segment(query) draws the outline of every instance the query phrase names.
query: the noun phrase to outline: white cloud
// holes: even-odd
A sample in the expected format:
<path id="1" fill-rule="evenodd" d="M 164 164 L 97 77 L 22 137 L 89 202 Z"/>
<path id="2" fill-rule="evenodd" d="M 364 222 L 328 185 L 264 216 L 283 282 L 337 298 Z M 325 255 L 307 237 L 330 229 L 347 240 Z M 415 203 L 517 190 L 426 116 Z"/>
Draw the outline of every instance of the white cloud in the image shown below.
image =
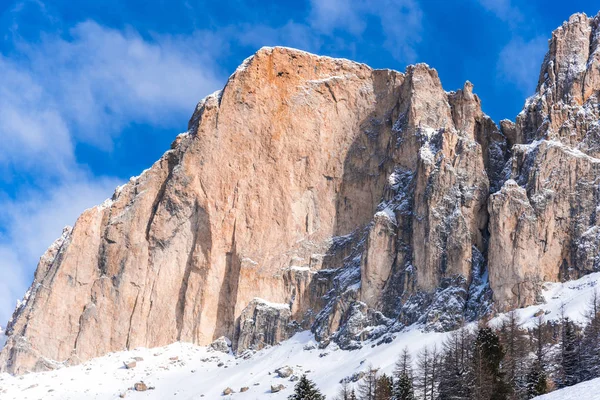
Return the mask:
<path id="1" fill-rule="evenodd" d="M 364 32 L 368 25 L 368 21 L 373 20 L 378 21 L 385 39 L 383 45 L 397 60 L 405 62 L 414 62 L 417 56 L 415 47 L 421 39 L 423 13 L 416 0 L 354 0 L 350 1 L 334 0 L 312 0 L 309 22 L 313 28 L 324 34 L 333 35 L 336 30 L 347 32 L 358 37 Z"/>
<path id="2" fill-rule="evenodd" d="M 417 2 L 412 0 L 395 1 L 394 0 L 384 1 L 385 5 L 379 9 L 382 28 L 386 37 L 384 45 L 397 60 L 404 61 L 413 62 L 417 60 L 416 45 L 421 39 L 422 21 L 423 14 Z"/>
<path id="3" fill-rule="evenodd" d="M 40 41 L 32 44 L 16 39 L 16 54 L 0 55 L 0 170 L 16 174 L 12 182 L 17 185 L 10 196 L 0 190 L 0 312 L 0 325 L 4 325 L 11 313 L 17 299 L 21 297 L 29 285 L 38 260 L 48 246 L 59 236 L 64 225 L 71 224 L 83 210 L 101 202 L 108 197 L 120 182 L 118 178 L 100 178 L 92 176 L 76 158 L 74 147 L 80 142 L 106 149 L 110 148 L 113 139 L 130 123 L 145 123 L 161 127 L 173 127 L 174 135 L 184 129 L 197 101 L 224 84 L 212 55 L 225 49 L 219 39 L 209 32 L 200 32 L 184 37 L 157 35 L 151 38 L 143 38 L 133 30 L 117 31 L 89 21 L 77 25 L 65 36 L 45 33 Z M 33 185 L 18 183 L 19 175 L 35 181 Z"/>
<path id="4" fill-rule="evenodd" d="M 520 37 L 515 37 L 504 47 L 500 53 L 497 65 L 497 72 L 500 78 L 504 81 L 509 82 L 517 86 L 523 94 L 528 95 L 532 94 L 535 89 L 537 82 L 539 73 L 539 69 L 548 45 L 546 38 L 540 36 L 527 41 L 524 40 Z"/>
<path id="5" fill-rule="evenodd" d="M 192 36 L 180 37 L 158 35 L 147 41 L 133 30 L 120 31 L 104 27 L 91 21 L 78 24 L 70 30 L 68 40 L 56 34 L 44 35 L 42 41 L 33 45 L 17 43 L 25 59 L 19 66 L 30 74 L 33 81 L 41 86 L 52 103 L 59 104 L 61 116 L 71 127 L 78 140 L 98 145 L 106 145 L 112 136 L 119 134 L 123 127 L 130 123 L 147 123 L 157 126 L 171 126 L 186 119 L 199 99 L 222 86 L 224 80 L 217 72 L 217 65 L 213 58 L 215 52 L 223 48 L 220 39 L 210 32 L 198 32 Z"/>
<path id="6" fill-rule="evenodd" d="M 340 29 L 348 31 L 355 35 L 360 35 L 366 27 L 366 23 L 363 14 L 368 2 L 358 1 L 330 0 L 311 0 L 311 12 L 310 21 L 312 27 L 324 33 L 332 34 L 335 29 Z"/>
<path id="7" fill-rule="evenodd" d="M 522 21 L 523 16 L 520 10 L 515 6 L 511 2 L 511 0 L 478 0 L 481 5 L 488 11 L 494 14 L 499 19 L 512 25 L 516 24 L 518 22 Z"/>
<path id="8" fill-rule="evenodd" d="M 43 168 L 47 171 L 63 172 L 68 166 L 74 162 L 72 141 L 69 131 L 63 118 L 53 103 L 54 101 L 32 75 L 10 60 L 0 57 L 0 69 L 3 73 L 0 79 L 0 138 L 2 142 L 0 149 L 0 166 L 14 166 L 21 169 L 32 168 Z"/>

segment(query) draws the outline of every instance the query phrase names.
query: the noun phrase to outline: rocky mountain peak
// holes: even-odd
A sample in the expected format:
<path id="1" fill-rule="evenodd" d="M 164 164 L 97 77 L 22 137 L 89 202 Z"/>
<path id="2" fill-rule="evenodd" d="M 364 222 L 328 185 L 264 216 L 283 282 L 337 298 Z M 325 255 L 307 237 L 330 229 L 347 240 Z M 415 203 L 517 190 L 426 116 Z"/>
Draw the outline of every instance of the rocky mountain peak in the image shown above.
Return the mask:
<path id="1" fill-rule="evenodd" d="M 444 91 L 437 72 L 423 63 L 408 67 L 405 72 L 378 70 L 347 60 L 322 57 L 289 48 L 263 48 L 237 68 L 223 89 L 198 102 L 186 133 L 179 135 L 168 152 L 149 169 L 117 190 L 110 201 L 84 212 L 40 260 L 34 282 L 7 329 L 8 340 L 0 355 L 0 370 L 20 373 L 76 363 L 116 350 L 160 346 L 179 341 L 206 344 L 229 337 L 236 352 L 273 345 L 302 329 L 310 329 L 321 342 L 335 341 L 344 349 L 359 348 L 364 338 L 387 340 L 394 332 L 416 322 L 428 330 L 449 330 L 493 312 L 537 303 L 542 282 L 572 279 L 600 268 L 596 249 L 600 247 L 597 212 L 600 160 L 596 158 L 598 122 L 596 41 L 597 19 L 576 15 L 554 33 L 536 94 L 528 100 L 516 123 L 501 121 L 501 130 L 484 112 L 470 82 L 454 92 Z"/>
<path id="2" fill-rule="evenodd" d="M 585 136 L 573 136 L 571 132 L 572 128 L 580 129 L 587 132 L 597 117 L 598 92 L 600 88 L 600 31 L 598 27 L 600 20 L 600 14 L 594 17 L 588 17 L 584 14 L 575 14 L 553 32 L 548 51 L 543 62 L 535 95 L 528 99 L 524 109 L 517 118 L 515 143 L 526 143 L 542 138 L 557 140 L 574 147 L 578 147 L 587 152 L 589 147 L 593 154 L 597 151 Z"/>

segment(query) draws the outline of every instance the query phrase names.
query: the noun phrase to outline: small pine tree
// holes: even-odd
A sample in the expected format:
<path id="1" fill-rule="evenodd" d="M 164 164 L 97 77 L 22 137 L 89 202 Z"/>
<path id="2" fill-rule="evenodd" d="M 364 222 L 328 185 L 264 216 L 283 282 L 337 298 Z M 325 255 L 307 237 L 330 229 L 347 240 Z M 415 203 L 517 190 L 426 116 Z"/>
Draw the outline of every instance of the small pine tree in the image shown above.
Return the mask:
<path id="1" fill-rule="evenodd" d="M 561 386 L 570 386 L 580 382 L 579 375 L 580 371 L 579 366 L 579 351 L 577 334 L 574 325 L 567 316 L 563 320 L 561 340 L 561 360 L 560 364 L 561 372 Z"/>
<path id="2" fill-rule="evenodd" d="M 304 375 L 303 375 L 298 382 L 295 387 L 294 393 L 288 397 L 288 400 L 325 400 L 325 396 L 321 394 L 321 393 L 314 383 Z"/>
<path id="3" fill-rule="evenodd" d="M 538 360 L 535 360 L 532 365 L 527 375 L 526 382 L 526 386 L 527 398 L 530 399 L 548 392 L 548 384 L 546 375 L 541 365 Z"/>
<path id="4" fill-rule="evenodd" d="M 394 383 L 393 392 L 396 400 L 415 400 L 413 383 L 412 364 L 412 359 L 409 351 L 407 347 L 405 347 L 399 357 L 396 366 L 394 373 Z"/>
<path id="5" fill-rule="evenodd" d="M 394 392 L 395 400 L 415 400 L 413 385 L 413 381 L 406 373 L 402 373 L 394 382 Z"/>
<path id="6" fill-rule="evenodd" d="M 474 378 L 473 393 L 476 398 L 499 400 L 507 399 L 510 392 L 510 387 L 504 381 L 504 376 L 500 368 L 504 357 L 504 352 L 498 336 L 489 326 L 479 327 L 477 335 L 473 360 L 474 362 Z"/>

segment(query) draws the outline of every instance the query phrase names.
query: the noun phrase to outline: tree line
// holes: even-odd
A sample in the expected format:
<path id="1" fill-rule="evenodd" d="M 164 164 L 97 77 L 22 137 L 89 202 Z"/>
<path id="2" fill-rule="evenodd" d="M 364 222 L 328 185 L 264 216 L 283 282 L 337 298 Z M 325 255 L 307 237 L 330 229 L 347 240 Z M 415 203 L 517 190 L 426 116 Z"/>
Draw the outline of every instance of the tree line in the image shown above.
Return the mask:
<path id="1" fill-rule="evenodd" d="M 382 374 L 371 365 L 356 384 L 343 379 L 336 400 L 526 400 L 562 387 L 570 386 L 600 376 L 600 297 L 595 294 L 585 312 L 587 322 L 583 329 L 562 312 L 559 321 L 545 321 L 543 314 L 537 316 L 533 327 L 524 328 L 515 312 L 508 313 L 501 322 L 493 326 L 483 320 L 476 329 L 463 328 L 451 333 L 442 344 L 424 348 L 418 353 L 414 362 L 407 347 L 400 353 L 392 375 Z M 313 383 L 312 388 L 319 397 L 289 397 L 293 400 L 320 400 L 324 398 Z"/>

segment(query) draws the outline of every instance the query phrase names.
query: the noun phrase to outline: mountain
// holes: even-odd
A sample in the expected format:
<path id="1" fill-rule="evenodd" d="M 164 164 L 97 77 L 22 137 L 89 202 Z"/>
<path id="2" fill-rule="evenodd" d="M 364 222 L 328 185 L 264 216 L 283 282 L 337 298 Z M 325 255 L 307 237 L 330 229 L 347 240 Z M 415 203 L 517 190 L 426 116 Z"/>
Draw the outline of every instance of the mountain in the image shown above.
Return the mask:
<path id="1" fill-rule="evenodd" d="M 599 270 L 598 181 L 600 174 L 600 110 L 597 94 L 600 89 L 599 18 L 576 14 L 553 33 L 535 92 L 514 122 L 501 121 L 500 128 L 484 113 L 469 81 L 456 92 L 445 92 L 435 70 L 421 63 L 404 71 L 378 70 L 346 60 L 321 57 L 288 48 L 262 48 L 233 73 L 223 90 L 207 97 L 196 106 L 186 133 L 179 135 L 170 148 L 152 167 L 117 190 L 109 201 L 84 212 L 41 257 L 32 285 L 6 328 L 7 342 L 0 354 L 0 370 L 17 374 L 77 364 L 111 352 L 142 347 L 160 347 L 179 341 L 205 345 L 226 336 L 237 354 L 275 344 L 308 329 L 323 346 L 333 342 L 342 349 L 360 349 L 366 340 L 390 341 L 400 330 L 417 322 L 426 331 L 447 331 L 490 314 L 542 302 L 542 282 L 569 281 Z"/>

